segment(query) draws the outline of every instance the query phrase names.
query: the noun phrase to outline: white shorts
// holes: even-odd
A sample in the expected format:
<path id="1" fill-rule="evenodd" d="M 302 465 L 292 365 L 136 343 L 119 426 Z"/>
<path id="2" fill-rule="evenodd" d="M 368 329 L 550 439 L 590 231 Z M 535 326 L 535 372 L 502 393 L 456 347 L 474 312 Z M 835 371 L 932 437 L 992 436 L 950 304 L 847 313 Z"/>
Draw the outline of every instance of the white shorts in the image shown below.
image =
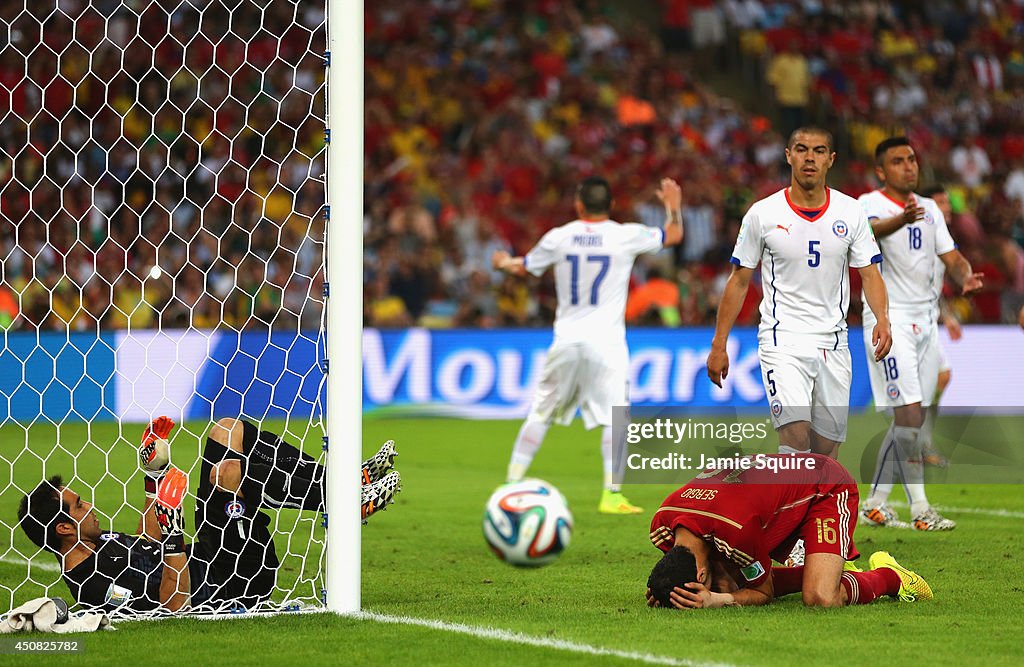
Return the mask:
<path id="1" fill-rule="evenodd" d="M 776 429 L 793 422 L 809 421 L 813 431 L 825 438 L 838 442 L 846 440 L 850 388 L 852 377 L 852 364 L 849 349 L 831 350 L 799 347 L 761 346 L 759 350 L 760 364 L 773 424 Z"/>
<path id="2" fill-rule="evenodd" d="M 582 343 L 556 343 L 549 349 L 543 372 L 538 383 L 528 419 L 545 423 L 555 422 L 564 425 L 571 423 L 578 407 L 588 430 L 598 426 L 612 426 L 613 406 L 628 406 L 628 352 L 625 345 L 608 348 L 595 348 Z"/>
<path id="3" fill-rule="evenodd" d="M 889 354 L 879 362 L 875 362 L 871 342 L 871 328 L 864 326 L 865 347 L 874 402 L 878 411 L 920 402 L 924 406 L 929 406 L 933 398 L 941 365 L 936 324 L 894 323 L 891 326 L 893 343 Z"/>

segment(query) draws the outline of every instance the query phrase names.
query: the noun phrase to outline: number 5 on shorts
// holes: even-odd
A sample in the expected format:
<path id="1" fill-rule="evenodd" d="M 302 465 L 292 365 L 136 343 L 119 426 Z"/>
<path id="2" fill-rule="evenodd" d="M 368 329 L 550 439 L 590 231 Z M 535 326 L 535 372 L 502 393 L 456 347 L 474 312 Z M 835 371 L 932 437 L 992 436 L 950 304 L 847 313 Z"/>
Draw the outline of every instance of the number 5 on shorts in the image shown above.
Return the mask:
<path id="1" fill-rule="evenodd" d="M 769 387 L 769 397 L 774 397 L 777 392 L 775 382 L 772 376 L 774 369 L 772 369 L 767 371 L 766 375 L 766 379 L 768 383 Z"/>

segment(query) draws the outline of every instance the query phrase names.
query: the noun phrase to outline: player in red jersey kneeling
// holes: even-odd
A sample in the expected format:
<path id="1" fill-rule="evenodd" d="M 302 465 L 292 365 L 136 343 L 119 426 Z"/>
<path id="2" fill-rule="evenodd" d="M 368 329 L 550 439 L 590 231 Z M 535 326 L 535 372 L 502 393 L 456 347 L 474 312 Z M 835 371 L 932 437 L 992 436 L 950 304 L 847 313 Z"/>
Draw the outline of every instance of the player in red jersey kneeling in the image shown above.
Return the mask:
<path id="1" fill-rule="evenodd" d="M 859 498 L 856 484 L 843 465 L 825 456 L 811 455 L 815 465 L 790 470 L 780 465 L 767 465 L 770 459 L 790 457 L 785 453 L 736 458 L 736 468 L 706 471 L 668 496 L 654 515 L 651 526 L 651 541 L 666 554 L 654 567 L 648 580 L 647 601 L 650 606 L 685 608 L 762 605 L 784 595 L 801 591 L 806 606 L 829 607 L 868 603 L 886 594 L 907 601 L 932 598 L 932 591 L 923 578 L 898 564 L 887 552 L 876 552 L 869 560 L 871 572 L 851 571 L 847 563 L 859 557 L 853 542 Z M 782 562 L 800 537 L 805 541 L 806 559 L 802 567 L 772 567 L 772 559 Z"/>

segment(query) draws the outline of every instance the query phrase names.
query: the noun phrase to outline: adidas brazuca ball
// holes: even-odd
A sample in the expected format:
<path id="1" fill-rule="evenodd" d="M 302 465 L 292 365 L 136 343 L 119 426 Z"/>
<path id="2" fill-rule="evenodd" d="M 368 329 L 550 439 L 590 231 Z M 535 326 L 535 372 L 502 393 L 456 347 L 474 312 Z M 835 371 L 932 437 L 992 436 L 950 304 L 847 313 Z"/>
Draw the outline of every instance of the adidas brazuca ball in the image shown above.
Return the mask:
<path id="1" fill-rule="evenodd" d="M 487 502 L 483 524 L 484 535 L 492 551 L 502 560 L 515 566 L 541 566 L 554 561 L 570 543 L 573 526 L 573 518 L 564 497 L 555 487 L 544 481 L 536 479 L 529 479 L 504 485 L 495 491 Z"/>

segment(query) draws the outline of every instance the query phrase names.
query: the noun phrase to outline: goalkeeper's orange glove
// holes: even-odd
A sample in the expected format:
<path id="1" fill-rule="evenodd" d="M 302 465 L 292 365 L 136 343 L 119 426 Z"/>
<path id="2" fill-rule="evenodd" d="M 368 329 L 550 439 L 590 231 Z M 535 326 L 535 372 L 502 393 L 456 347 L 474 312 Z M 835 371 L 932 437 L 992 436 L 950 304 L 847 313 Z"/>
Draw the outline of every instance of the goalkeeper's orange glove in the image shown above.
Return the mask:
<path id="1" fill-rule="evenodd" d="M 160 416 L 149 424 L 143 434 L 139 452 L 140 465 L 149 477 L 158 478 L 164 474 L 169 464 L 169 444 L 167 438 L 176 423 L 167 416 Z"/>
<path id="2" fill-rule="evenodd" d="M 154 512 L 160 529 L 165 555 L 184 554 L 184 543 L 183 539 L 184 523 L 183 503 L 188 489 L 188 476 L 181 470 L 171 467 L 158 484 L 155 501 L 153 505 Z"/>

